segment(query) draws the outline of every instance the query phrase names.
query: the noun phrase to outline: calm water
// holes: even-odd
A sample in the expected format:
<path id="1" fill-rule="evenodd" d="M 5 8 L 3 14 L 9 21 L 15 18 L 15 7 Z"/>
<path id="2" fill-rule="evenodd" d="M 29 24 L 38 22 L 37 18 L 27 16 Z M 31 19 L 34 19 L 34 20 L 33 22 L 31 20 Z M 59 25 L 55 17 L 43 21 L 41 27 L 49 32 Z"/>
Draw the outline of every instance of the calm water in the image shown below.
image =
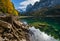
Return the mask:
<path id="1" fill-rule="evenodd" d="M 38 29 L 37 29 L 33 26 L 30 28 L 29 28 L 32 33 L 32 35 L 30 35 L 30 41 L 59 41 L 59 39 L 56 39 L 50 35 L 48 35 L 44 32 L 42 32 Z"/>
<path id="2" fill-rule="evenodd" d="M 32 39 L 31 41 L 35 40 L 35 41 L 60 41 L 60 40 L 56 40 L 56 39 L 60 39 L 60 18 L 24 18 L 24 19 L 21 19 L 22 22 L 25 22 L 26 25 L 26 21 L 29 25 L 34 26 L 35 28 L 37 28 L 37 29 L 35 29 L 35 32 L 34 29 L 32 31 L 35 34 L 33 35 L 34 39 Z M 40 28 L 40 26 L 39 25 L 42 24 L 42 25 L 46 25 L 46 26 L 43 26 L 44 28 Z M 46 39 L 44 38 L 42 39 L 42 36 L 45 37 L 46 36 Z M 36 35 L 36 30 L 38 34 Z M 44 32 L 44 35 L 42 35 L 43 32 Z M 48 40 L 46 40 L 48 36 Z M 40 32 L 38 30 L 40 30 Z M 41 35 L 40 37 L 39 35 Z M 36 40 L 35 38 L 37 38 Z M 41 39 L 39 40 L 39 38 Z M 30 30 L 31 30 L 32 28 Z M 37 29 L 39 29 L 37 30 Z M 44 35 L 46 35 L 44 36 Z M 33 31 L 34 31 L 34 32 Z M 40 34 L 41 33 L 41 34 Z M 32 36 L 31 36 L 32 37 Z M 52 37 L 53 37 L 53 38 Z M 52 40 L 51 40 L 52 39 Z"/>

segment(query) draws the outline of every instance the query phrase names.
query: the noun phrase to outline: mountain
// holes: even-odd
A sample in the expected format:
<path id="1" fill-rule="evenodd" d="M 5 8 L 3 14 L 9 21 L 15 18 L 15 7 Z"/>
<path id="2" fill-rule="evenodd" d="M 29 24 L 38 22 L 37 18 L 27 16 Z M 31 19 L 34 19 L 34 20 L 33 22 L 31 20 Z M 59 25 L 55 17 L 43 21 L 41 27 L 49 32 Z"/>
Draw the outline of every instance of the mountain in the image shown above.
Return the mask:
<path id="1" fill-rule="evenodd" d="M 42 15 L 40 16 L 49 15 L 55 15 L 53 14 L 57 15 L 55 14 L 59 15 L 60 13 L 59 14 L 60 10 L 60 1 L 59 3 L 60 0 L 59 1 L 55 0 L 41 0 L 40 2 L 36 2 L 33 6 L 30 4 L 27 6 L 26 11 L 24 15 L 29 15 L 27 16 L 31 15 L 35 16 L 39 16 Z"/>
<path id="2" fill-rule="evenodd" d="M 10 1 L 12 0 L 0 0 L 0 12 L 4 13 L 8 13 L 14 15 L 18 15 L 18 11 L 14 8 L 14 4 Z"/>
<path id="3" fill-rule="evenodd" d="M 48 7 L 54 7 L 52 6 L 59 5 L 60 4 L 60 0 L 40 0 L 40 2 L 36 2 L 32 7 L 28 8 L 29 6 L 30 5 L 27 6 L 28 10 L 26 8 L 27 13 L 29 10 L 29 12 L 34 11 L 38 9 L 45 8 L 46 7 L 50 8 Z"/>
<path id="4" fill-rule="evenodd" d="M 28 4 L 30 5 L 27 5 L 26 10 L 27 12 L 31 11 L 28 9 L 32 9 L 32 4 Z"/>

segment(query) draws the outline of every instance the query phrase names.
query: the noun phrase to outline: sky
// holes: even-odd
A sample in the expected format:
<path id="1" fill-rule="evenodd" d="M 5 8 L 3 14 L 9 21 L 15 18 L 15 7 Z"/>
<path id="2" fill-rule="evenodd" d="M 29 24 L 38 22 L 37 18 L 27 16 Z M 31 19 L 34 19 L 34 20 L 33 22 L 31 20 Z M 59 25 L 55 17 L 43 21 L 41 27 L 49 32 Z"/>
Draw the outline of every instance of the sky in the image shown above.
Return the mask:
<path id="1" fill-rule="evenodd" d="M 35 2 L 38 1 L 39 2 L 41 0 L 10 0 L 13 2 L 16 9 L 21 9 L 19 10 L 25 11 L 27 6 L 27 5 L 32 4 L 33 6 Z"/>

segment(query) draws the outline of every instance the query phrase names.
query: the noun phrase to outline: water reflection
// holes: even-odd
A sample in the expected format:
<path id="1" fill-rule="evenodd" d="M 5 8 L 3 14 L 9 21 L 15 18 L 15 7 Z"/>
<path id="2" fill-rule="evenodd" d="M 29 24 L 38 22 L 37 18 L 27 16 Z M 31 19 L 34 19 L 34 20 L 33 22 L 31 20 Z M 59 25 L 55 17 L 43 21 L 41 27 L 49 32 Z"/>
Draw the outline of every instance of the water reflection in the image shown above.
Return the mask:
<path id="1" fill-rule="evenodd" d="M 54 38 L 49 35 L 49 36 L 43 32 L 42 33 L 39 29 L 35 29 L 34 26 L 31 28 L 29 28 L 32 33 L 33 31 L 32 37 L 30 34 L 30 41 L 60 41 L 55 39 Z"/>
<path id="2" fill-rule="evenodd" d="M 25 25 L 26 24 L 26 25 L 31 24 L 32 26 L 35 26 L 31 28 L 31 27 L 29 28 L 30 30 L 31 31 L 30 34 L 32 34 L 32 36 L 30 35 L 31 38 L 30 39 L 31 41 L 60 41 L 60 40 L 56 40 L 56 39 L 60 39 L 60 22 L 59 21 L 60 19 L 59 18 L 53 19 L 52 18 L 45 18 L 46 19 L 26 18 L 26 19 L 21 19 Z M 46 24 L 44 26 L 41 26 L 40 24 Z M 35 28 L 39 28 L 39 29 L 35 29 Z M 40 32 L 43 31 L 43 32 Z M 36 27 L 34 28 L 34 27 Z M 31 32 L 33 32 L 31 33 Z M 48 36 L 48 35 L 50 35 Z M 58 21 L 57 20 L 58 20 Z M 41 26 L 41 27 L 40 26 Z M 46 33 L 46 34 L 45 33 Z M 52 37 L 51 36 L 52 36 Z M 54 39 L 55 38 L 55 39 Z"/>

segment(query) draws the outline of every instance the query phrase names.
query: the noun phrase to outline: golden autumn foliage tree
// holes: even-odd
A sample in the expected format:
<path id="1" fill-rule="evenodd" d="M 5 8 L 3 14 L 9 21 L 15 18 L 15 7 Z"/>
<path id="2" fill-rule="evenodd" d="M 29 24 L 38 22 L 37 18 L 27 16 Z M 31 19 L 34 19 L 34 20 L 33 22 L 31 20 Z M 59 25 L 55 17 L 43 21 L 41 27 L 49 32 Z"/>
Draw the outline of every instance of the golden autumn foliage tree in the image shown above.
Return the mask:
<path id="1" fill-rule="evenodd" d="M 7 13 L 13 15 L 18 15 L 18 11 L 14 8 L 13 2 L 12 4 L 11 0 L 0 0 L 0 13 L 2 10 L 3 13 Z"/>

